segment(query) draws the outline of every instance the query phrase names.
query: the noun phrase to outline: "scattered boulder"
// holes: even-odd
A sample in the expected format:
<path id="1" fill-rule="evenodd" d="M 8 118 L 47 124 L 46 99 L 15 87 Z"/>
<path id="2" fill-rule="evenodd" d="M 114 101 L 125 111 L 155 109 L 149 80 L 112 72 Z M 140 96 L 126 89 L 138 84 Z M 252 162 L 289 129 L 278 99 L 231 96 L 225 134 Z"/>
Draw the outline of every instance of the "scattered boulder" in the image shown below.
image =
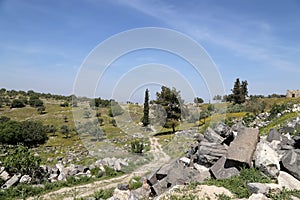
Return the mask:
<path id="1" fill-rule="evenodd" d="M 280 172 L 278 178 L 278 184 L 282 187 L 284 187 L 290 190 L 295 190 L 293 189 L 300 190 L 300 181 L 295 178 L 291 175 L 285 172 L 281 171 Z"/>
<path id="2" fill-rule="evenodd" d="M 252 166 L 252 162 L 253 154 L 254 154 L 259 137 L 259 130 L 254 128 L 242 128 L 244 129 L 240 129 L 240 131 L 237 135 L 236 137 L 230 145 L 227 152 L 227 159 L 238 163 L 245 164 L 249 166 Z"/>
<path id="3" fill-rule="evenodd" d="M 281 161 L 285 171 L 289 172 L 289 173 L 299 180 L 300 180 L 300 167 L 299 169 L 300 163 L 300 149 L 294 149 L 296 150 L 291 150 L 287 151 L 285 155 L 282 157 Z"/>
<path id="4" fill-rule="evenodd" d="M 18 183 L 19 180 L 21 176 L 21 174 L 16 174 L 11 178 L 3 185 L 2 186 L 1 188 L 4 189 L 10 188 L 12 186 Z"/>
<path id="5" fill-rule="evenodd" d="M 223 156 L 224 156 L 228 153 L 227 152 L 228 147 L 226 145 L 222 145 L 217 143 L 214 143 L 206 142 L 203 141 L 199 143 L 199 145 L 196 157 L 197 157 L 196 162 L 197 163 L 203 165 L 207 167 L 210 167 Z"/>
<path id="6" fill-rule="evenodd" d="M 270 190 L 270 186 L 266 185 L 268 184 L 258 183 L 247 183 L 247 187 L 248 189 L 251 193 L 260 194 L 268 194 Z"/>
<path id="7" fill-rule="evenodd" d="M 23 183 L 29 184 L 31 182 L 32 178 L 28 175 L 23 175 L 20 180 L 20 181 L 18 182 Z"/>
<path id="8" fill-rule="evenodd" d="M 279 163 L 280 159 L 278 153 L 269 146 L 267 142 L 261 141 L 257 144 L 256 150 L 254 154 L 254 161 L 255 167 L 256 167 L 262 171 L 265 174 L 271 178 L 276 178 L 279 174 L 280 169 L 280 165 Z"/>
<path id="9" fill-rule="evenodd" d="M 269 142 L 272 142 L 273 140 L 282 141 L 282 135 L 275 129 L 270 129 L 270 130 L 269 132 L 266 140 Z"/>
<path id="10" fill-rule="evenodd" d="M 215 133 L 216 132 L 221 136 L 225 138 L 229 136 L 230 134 L 230 127 L 224 123 L 222 122 L 218 122 L 214 129 Z"/>
<path id="11" fill-rule="evenodd" d="M 217 143 L 221 144 L 224 140 L 225 139 L 218 134 L 212 129 L 209 127 L 208 127 L 204 134 L 204 138 L 209 142 L 213 143 Z"/>
<path id="12" fill-rule="evenodd" d="M 221 157 L 210 169 L 213 175 L 216 179 L 224 179 L 228 178 L 232 176 L 239 175 L 239 170 L 233 166 L 231 165 L 230 161 L 228 161 L 225 157 Z"/>
<path id="13" fill-rule="evenodd" d="M 0 178 L 5 181 L 7 181 L 10 177 L 9 173 L 4 170 L 5 171 L 2 171 L 1 175 L 0 173 Z"/>

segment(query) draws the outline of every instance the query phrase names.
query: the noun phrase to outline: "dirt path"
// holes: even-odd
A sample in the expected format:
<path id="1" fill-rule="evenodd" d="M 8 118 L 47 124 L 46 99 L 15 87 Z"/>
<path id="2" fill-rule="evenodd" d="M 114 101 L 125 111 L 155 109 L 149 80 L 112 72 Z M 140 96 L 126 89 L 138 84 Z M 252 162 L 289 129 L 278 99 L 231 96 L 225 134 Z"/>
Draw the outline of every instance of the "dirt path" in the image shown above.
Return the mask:
<path id="1" fill-rule="evenodd" d="M 63 188 L 59 189 L 59 190 L 48 193 L 38 198 L 44 200 L 57 199 L 72 200 L 76 198 L 80 198 L 89 196 L 93 195 L 95 191 L 97 191 L 102 188 L 102 189 L 106 189 L 110 188 L 115 187 L 120 183 L 125 183 L 129 181 L 132 177 L 137 176 L 142 176 L 149 172 L 150 172 L 159 167 L 169 162 L 170 158 L 163 150 L 161 145 L 159 144 L 158 139 L 152 136 L 149 136 L 151 147 L 150 151 L 154 158 L 151 162 L 147 164 L 140 167 L 132 173 L 106 180 L 98 181 L 91 183 L 83 185 Z M 33 200 L 37 198 L 32 197 L 27 200 Z"/>

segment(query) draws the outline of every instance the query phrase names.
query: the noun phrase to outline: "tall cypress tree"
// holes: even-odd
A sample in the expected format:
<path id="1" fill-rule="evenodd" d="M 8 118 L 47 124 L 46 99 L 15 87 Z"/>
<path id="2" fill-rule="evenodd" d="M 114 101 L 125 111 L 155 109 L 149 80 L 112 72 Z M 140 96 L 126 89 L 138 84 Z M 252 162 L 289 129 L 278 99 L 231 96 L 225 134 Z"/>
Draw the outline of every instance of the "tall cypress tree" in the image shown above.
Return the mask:
<path id="1" fill-rule="evenodd" d="M 149 125 L 149 91 L 150 90 L 146 89 L 145 94 L 144 106 L 144 110 L 143 112 L 144 114 L 142 120 L 143 126 L 145 126 Z"/>
<path id="2" fill-rule="evenodd" d="M 240 104 L 245 102 L 246 100 L 247 95 L 248 97 L 248 87 L 247 89 L 248 84 L 247 81 L 242 81 L 242 83 L 241 84 L 239 78 L 237 78 L 234 84 L 234 86 L 232 90 L 232 99 L 235 104 Z"/>

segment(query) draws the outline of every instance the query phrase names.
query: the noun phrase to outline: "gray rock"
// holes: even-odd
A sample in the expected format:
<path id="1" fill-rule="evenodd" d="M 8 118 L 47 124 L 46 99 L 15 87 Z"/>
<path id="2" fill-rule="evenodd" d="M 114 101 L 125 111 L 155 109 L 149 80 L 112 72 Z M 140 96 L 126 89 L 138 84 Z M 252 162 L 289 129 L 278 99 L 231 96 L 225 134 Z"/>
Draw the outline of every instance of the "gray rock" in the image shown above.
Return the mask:
<path id="1" fill-rule="evenodd" d="M 211 174 L 209 170 L 210 169 L 206 167 L 198 164 L 194 164 L 194 168 L 200 173 L 197 174 L 200 174 L 202 179 L 205 180 L 207 180 L 211 178 Z"/>
<path id="2" fill-rule="evenodd" d="M 10 188 L 12 186 L 18 183 L 19 180 L 21 176 L 21 174 L 16 174 L 11 178 L 3 185 L 2 186 L 1 188 L 4 189 Z"/>
<path id="3" fill-rule="evenodd" d="M 57 178 L 58 181 L 66 180 L 66 176 L 67 177 L 64 173 L 60 173 L 58 177 Z"/>
<path id="4" fill-rule="evenodd" d="M 156 175 L 160 168 L 159 168 L 155 170 L 150 174 L 146 177 L 147 183 L 151 186 L 157 183 L 158 179 L 157 181 L 157 175 Z"/>
<path id="5" fill-rule="evenodd" d="M 178 160 L 181 162 L 185 164 L 185 165 L 189 165 L 191 161 L 189 158 L 185 157 L 182 157 Z"/>
<path id="6" fill-rule="evenodd" d="M 167 183 L 171 184 L 171 186 L 183 184 L 188 180 L 188 178 L 185 174 L 187 173 L 187 169 L 185 169 L 183 164 L 179 163 L 175 163 L 172 167 L 168 172 L 166 179 Z"/>
<path id="7" fill-rule="evenodd" d="M 0 174 L 6 169 L 4 167 L 0 167 Z M 0 163 L 1 165 L 1 160 Z"/>
<path id="8" fill-rule="evenodd" d="M 4 170 L 5 171 L 2 171 L 1 175 L 0 173 L 0 178 L 5 181 L 7 181 L 10 177 L 9 173 Z"/>
<path id="9" fill-rule="evenodd" d="M 281 187 L 285 187 L 287 189 L 292 190 L 297 189 L 295 190 L 300 190 L 300 181 L 295 178 L 291 175 L 285 172 L 281 171 L 280 172 L 278 178 L 278 183 Z"/>
<path id="10" fill-rule="evenodd" d="M 31 182 L 32 178 L 28 175 L 23 175 L 25 176 L 22 176 L 19 182 L 22 183 L 26 183 L 27 184 Z"/>
<path id="11" fill-rule="evenodd" d="M 269 142 L 272 142 L 273 140 L 282 141 L 282 135 L 275 129 L 270 129 L 270 130 L 269 132 L 266 140 Z"/>
<path id="12" fill-rule="evenodd" d="M 167 165 L 165 165 L 158 170 L 156 174 L 156 176 L 157 180 L 161 180 L 165 178 L 168 174 L 169 170 L 173 167 L 174 163 L 175 162 L 171 163 Z"/>
<path id="13" fill-rule="evenodd" d="M 129 184 L 118 184 L 117 187 L 119 190 L 129 190 Z"/>
<path id="14" fill-rule="evenodd" d="M 230 145 L 227 152 L 227 159 L 230 160 L 244 164 L 247 164 L 248 166 L 252 166 L 252 160 L 254 152 L 255 152 L 259 137 L 259 131 L 258 129 L 250 128 L 242 128 L 236 137 Z"/>
<path id="15" fill-rule="evenodd" d="M 218 159 L 227 154 L 227 150 L 228 148 L 227 146 L 215 143 L 211 143 L 202 141 L 199 144 L 197 155 L 197 163 L 205 166 L 208 167 L 212 166 Z"/>
<path id="16" fill-rule="evenodd" d="M 225 139 L 218 134 L 212 129 L 209 127 L 208 127 L 204 134 L 204 138 L 208 141 L 212 143 L 217 143 L 221 144 L 224 140 Z"/>
<path id="17" fill-rule="evenodd" d="M 268 194 L 270 190 L 270 188 L 267 184 L 257 183 L 247 183 L 247 189 L 252 193 L 258 194 L 259 193 L 264 194 Z"/>
<path id="18" fill-rule="evenodd" d="M 98 200 L 94 197 L 89 197 L 85 200 Z"/>
<path id="19" fill-rule="evenodd" d="M 120 160 L 115 160 L 113 166 L 113 168 L 117 171 L 121 171 L 121 165 L 119 161 Z"/>
<path id="20" fill-rule="evenodd" d="M 281 160 L 282 162 L 283 167 L 292 175 L 299 180 L 300 180 L 300 149 L 295 149 L 297 150 L 291 150 L 287 151 L 287 153 L 283 156 Z"/>
<path id="21" fill-rule="evenodd" d="M 216 179 L 224 179 L 237 175 L 239 175 L 239 170 L 232 165 L 225 157 L 221 157 L 210 169 L 213 175 Z"/>
<path id="22" fill-rule="evenodd" d="M 224 137 L 224 138 L 229 136 L 230 134 L 230 127 L 224 123 L 222 122 L 220 122 L 215 126 L 214 131 L 217 132 L 220 136 Z"/>
<path id="23" fill-rule="evenodd" d="M 165 178 L 159 181 L 154 185 L 152 187 L 152 191 L 154 196 L 163 194 L 168 188 L 168 183 L 166 179 L 168 178 Z"/>
<path id="24" fill-rule="evenodd" d="M 295 132 L 295 128 L 293 127 L 285 126 L 281 128 L 280 131 L 282 133 L 290 133 L 291 134 Z"/>
<path id="25" fill-rule="evenodd" d="M 275 178 L 279 175 L 280 167 L 280 163 L 279 165 L 280 158 L 277 152 L 270 147 L 267 142 L 262 141 L 258 143 L 256 149 L 254 156 L 254 161 L 255 167 L 256 167 L 262 171 L 265 174 L 271 178 Z"/>

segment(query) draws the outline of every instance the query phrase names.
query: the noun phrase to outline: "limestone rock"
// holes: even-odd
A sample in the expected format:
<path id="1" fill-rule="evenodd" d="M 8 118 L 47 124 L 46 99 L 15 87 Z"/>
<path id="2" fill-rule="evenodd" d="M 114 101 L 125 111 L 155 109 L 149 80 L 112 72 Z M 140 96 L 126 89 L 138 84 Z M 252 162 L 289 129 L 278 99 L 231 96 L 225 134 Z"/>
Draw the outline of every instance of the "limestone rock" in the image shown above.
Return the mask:
<path id="1" fill-rule="evenodd" d="M 32 179 L 31 178 L 29 175 L 23 175 L 20 180 L 19 182 L 22 183 L 26 183 L 26 184 L 30 183 Z"/>
<path id="2" fill-rule="evenodd" d="M 232 176 L 239 175 L 239 170 L 233 166 L 231 165 L 230 161 L 228 161 L 225 157 L 221 157 L 210 169 L 213 175 L 216 179 L 224 179 L 228 178 Z"/>
<path id="3" fill-rule="evenodd" d="M 282 187 L 284 187 L 291 190 L 295 189 L 300 190 L 300 181 L 295 178 L 291 175 L 285 172 L 281 171 L 280 172 L 278 178 L 278 184 Z"/>
<path id="4" fill-rule="evenodd" d="M 270 188 L 267 184 L 259 183 L 247 183 L 247 187 L 248 189 L 251 193 L 260 194 L 258 193 L 263 194 L 268 194 L 270 190 Z"/>
<path id="5" fill-rule="evenodd" d="M 278 176 L 280 169 L 280 163 L 279 165 L 280 158 L 277 152 L 270 147 L 266 142 L 262 141 L 258 143 L 256 149 L 254 156 L 254 161 L 255 167 L 256 167 L 262 171 L 265 174 L 271 178 L 275 178 Z"/>
<path id="6" fill-rule="evenodd" d="M 292 175 L 299 180 L 300 180 L 300 149 L 295 149 L 297 150 L 290 150 L 283 156 L 281 160 L 282 162 L 283 167 Z"/>
<path id="7" fill-rule="evenodd" d="M 259 131 L 258 129 L 250 128 L 242 128 L 236 137 L 230 145 L 227 152 L 227 159 L 232 161 L 241 163 L 246 164 L 249 166 L 252 166 L 252 160 L 255 149 L 258 142 L 259 136 Z"/>
<path id="8" fill-rule="evenodd" d="M 271 199 L 266 197 L 265 195 L 261 194 L 252 194 L 249 198 L 248 200 L 271 200 Z"/>
<path id="9" fill-rule="evenodd" d="M 21 174 L 16 174 L 6 182 L 1 188 L 4 189 L 10 188 L 12 186 L 18 183 L 19 180 L 21 176 Z"/>
<path id="10" fill-rule="evenodd" d="M 204 138 L 208 141 L 213 143 L 217 143 L 221 144 L 224 140 L 224 138 L 222 137 L 214 131 L 214 130 L 209 127 L 208 127 L 204 134 Z"/>

